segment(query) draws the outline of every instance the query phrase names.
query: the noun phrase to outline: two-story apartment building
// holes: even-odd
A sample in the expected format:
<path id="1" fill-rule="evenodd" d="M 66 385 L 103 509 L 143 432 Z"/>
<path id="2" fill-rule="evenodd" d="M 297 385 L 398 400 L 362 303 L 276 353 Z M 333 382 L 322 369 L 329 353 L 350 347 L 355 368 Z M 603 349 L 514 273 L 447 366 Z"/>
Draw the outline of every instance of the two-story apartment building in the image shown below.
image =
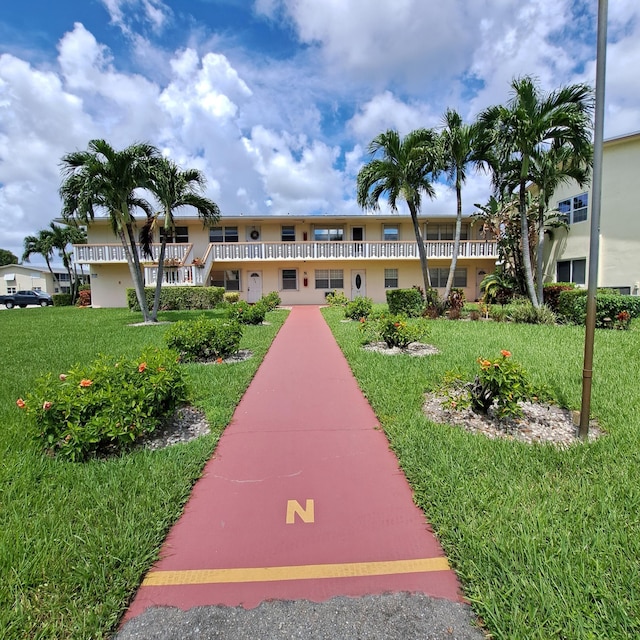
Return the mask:
<path id="1" fill-rule="evenodd" d="M 635 182 L 640 176 L 640 132 L 608 139 L 604 141 L 598 273 L 598 286 L 618 289 L 623 293 L 640 295 L 640 206 L 634 194 Z M 590 237 L 592 195 L 590 187 L 581 188 L 574 182 L 561 186 L 555 193 L 551 204 L 563 212 L 568 223 L 568 229 L 558 229 L 550 232 L 549 250 L 545 262 L 545 281 L 572 282 L 582 285 L 587 285 Z"/>
<path id="2" fill-rule="evenodd" d="M 327 293 L 335 290 L 342 291 L 350 298 L 365 295 L 378 302 L 385 302 L 387 289 L 423 286 L 416 241 L 410 217 L 401 215 L 362 215 L 351 216 L 320 215 L 308 216 L 224 216 L 216 226 L 204 227 L 198 218 L 179 218 L 175 242 L 167 247 L 163 286 L 221 285 L 228 291 L 238 291 L 243 299 L 253 302 L 269 291 L 278 291 L 284 304 L 322 304 Z M 132 283 L 122 247 L 113 234 L 107 219 L 96 219 L 88 229 L 88 244 L 74 246 L 76 262 L 90 265 L 93 306 L 114 307 L 126 305 L 125 291 Z M 469 300 L 480 296 L 479 285 L 485 274 L 494 271 L 497 254 L 496 240 L 482 236 L 480 225 L 467 218 L 464 222 L 454 285 L 464 289 Z M 453 252 L 454 218 L 424 219 L 420 222 L 428 257 L 432 286 L 444 290 Z M 148 286 L 155 286 L 157 267 L 151 260 L 144 263 L 145 281 Z M 154 246 L 154 256 L 158 256 L 160 244 Z"/>

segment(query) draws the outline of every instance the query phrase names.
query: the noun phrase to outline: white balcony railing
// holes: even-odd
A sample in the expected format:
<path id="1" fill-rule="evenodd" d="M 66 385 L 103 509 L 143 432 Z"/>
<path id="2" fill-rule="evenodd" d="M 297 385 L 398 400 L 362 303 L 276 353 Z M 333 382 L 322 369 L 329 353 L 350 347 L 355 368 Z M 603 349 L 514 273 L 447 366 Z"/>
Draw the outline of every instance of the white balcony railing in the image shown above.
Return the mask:
<path id="1" fill-rule="evenodd" d="M 365 242 L 289 242 L 211 243 L 203 259 L 204 269 L 193 267 L 191 276 L 194 281 L 199 273 L 208 273 L 212 263 L 220 262 L 318 260 L 336 260 L 419 259 L 417 243 L 401 241 Z M 91 245 L 74 245 L 75 258 L 78 263 L 111 263 L 126 262 L 123 246 L 116 244 L 95 244 Z M 465 240 L 460 242 L 458 258 L 497 258 L 497 243 L 493 241 L 473 241 Z M 179 267 L 186 270 L 191 268 L 189 255 L 192 249 L 192 244 L 168 244 L 166 248 L 165 267 Z M 427 257 L 433 259 L 452 259 L 454 245 L 453 241 L 426 241 L 425 245 Z M 140 257 L 143 263 L 157 261 L 160 245 L 153 244 L 153 258 Z M 156 267 L 146 266 L 150 271 Z"/>

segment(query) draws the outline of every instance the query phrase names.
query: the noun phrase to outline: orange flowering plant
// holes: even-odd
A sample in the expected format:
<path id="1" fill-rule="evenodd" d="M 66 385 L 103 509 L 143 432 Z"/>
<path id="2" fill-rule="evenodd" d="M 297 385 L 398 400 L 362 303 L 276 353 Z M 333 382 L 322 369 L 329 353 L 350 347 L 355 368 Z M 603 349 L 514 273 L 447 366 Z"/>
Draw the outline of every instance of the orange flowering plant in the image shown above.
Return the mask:
<path id="1" fill-rule="evenodd" d="M 488 414 L 490 409 L 494 410 L 496 416 L 500 419 L 518 417 L 522 415 L 521 401 L 534 401 L 546 393 L 541 389 L 537 389 L 531 384 L 527 373 L 520 364 L 513 360 L 511 352 L 507 350 L 501 350 L 500 357 L 492 360 L 482 357 L 477 358 L 480 369 L 473 381 L 457 385 L 456 390 L 448 395 L 447 404 L 452 408 L 470 407 L 475 413 Z M 450 376 L 448 383 L 454 381 Z"/>
<path id="2" fill-rule="evenodd" d="M 413 342 L 417 342 L 425 338 L 426 334 L 426 322 L 423 318 L 413 319 L 409 319 L 405 315 L 381 315 L 372 321 L 368 320 L 359 326 L 364 335 L 363 342 L 384 341 L 389 348 L 396 347 L 405 348 Z"/>
<path id="3" fill-rule="evenodd" d="M 49 374 L 39 379 L 25 399 L 19 398 L 16 403 L 19 408 L 25 411 L 36 427 L 36 436 L 47 450 L 73 461 L 83 460 L 106 452 L 115 452 L 128 447 L 144 434 L 154 431 L 175 407 L 186 399 L 186 388 L 183 373 L 174 350 L 148 350 L 138 358 L 115 358 L 103 355 L 91 364 L 75 367 L 63 374 Z"/>

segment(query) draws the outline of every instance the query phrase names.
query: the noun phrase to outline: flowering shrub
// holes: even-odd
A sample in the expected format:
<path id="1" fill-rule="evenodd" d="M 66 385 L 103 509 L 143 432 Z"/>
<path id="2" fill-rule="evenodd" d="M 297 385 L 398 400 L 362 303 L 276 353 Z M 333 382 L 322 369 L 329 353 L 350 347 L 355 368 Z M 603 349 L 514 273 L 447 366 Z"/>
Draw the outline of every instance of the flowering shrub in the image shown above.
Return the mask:
<path id="1" fill-rule="evenodd" d="M 475 413 L 487 414 L 493 406 L 496 415 L 499 419 L 522 416 L 522 410 L 518 402 L 536 400 L 542 391 L 535 389 L 528 379 L 528 375 L 521 365 L 511 359 L 511 352 L 502 349 L 500 358 L 492 360 L 484 358 L 477 358 L 481 369 L 472 382 L 463 384 L 463 390 L 469 392 L 466 396 L 454 391 L 448 395 L 447 402 L 451 408 L 470 406 Z M 451 377 L 445 381 L 450 383 L 456 379 Z"/>
<path id="2" fill-rule="evenodd" d="M 78 292 L 78 297 L 76 302 L 76 306 L 81 307 L 87 307 L 91 305 L 92 298 L 91 297 L 91 289 L 83 289 Z"/>
<path id="3" fill-rule="evenodd" d="M 362 318 L 366 318 L 371 314 L 373 303 L 372 299 L 367 297 L 358 296 L 353 300 L 347 303 L 345 310 L 345 317 L 355 320 L 359 320 Z"/>
<path id="4" fill-rule="evenodd" d="M 25 410 L 37 428 L 37 437 L 47 450 L 73 461 L 83 460 L 93 455 L 106 452 L 116 452 L 131 446 L 141 435 L 154 431 L 171 411 L 186 399 L 186 387 L 176 353 L 165 350 L 149 350 L 137 358 L 115 358 L 104 355 L 89 365 L 77 366 L 67 372 L 55 376 L 50 373 L 39 379 L 25 399 L 19 398 L 16 403 L 20 409 Z"/>
<path id="5" fill-rule="evenodd" d="M 243 329 L 236 320 L 218 321 L 208 319 L 203 316 L 195 320 L 187 321 L 179 321 L 171 325 L 165 334 L 164 338 L 168 347 L 178 352 L 184 361 L 208 361 L 213 359 L 226 357 L 238 351 Z"/>
<path id="6" fill-rule="evenodd" d="M 229 309 L 229 318 L 233 319 L 242 324 L 249 325 L 256 325 L 261 324 L 264 320 L 268 309 L 266 303 L 260 301 L 252 305 L 251 305 L 245 301 L 239 301 L 231 306 Z"/>
<path id="7" fill-rule="evenodd" d="M 389 348 L 396 347 L 405 348 L 413 342 L 419 341 L 425 337 L 426 333 L 426 324 L 424 320 L 409 320 L 405 315 L 382 315 L 374 320 L 361 322 L 361 329 L 364 335 L 364 342 L 372 342 L 380 340 L 385 342 Z"/>

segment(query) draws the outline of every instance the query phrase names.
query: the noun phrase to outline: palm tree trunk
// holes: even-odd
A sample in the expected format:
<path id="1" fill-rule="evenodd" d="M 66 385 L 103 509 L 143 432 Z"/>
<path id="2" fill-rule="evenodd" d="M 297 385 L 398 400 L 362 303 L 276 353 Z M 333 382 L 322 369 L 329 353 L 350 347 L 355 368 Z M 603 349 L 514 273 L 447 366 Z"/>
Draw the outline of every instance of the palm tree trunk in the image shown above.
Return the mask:
<path id="1" fill-rule="evenodd" d="M 522 255 L 525 279 L 528 292 L 531 302 L 535 308 L 539 307 L 539 303 L 537 297 L 533 278 L 530 249 L 528 220 L 526 204 L 526 184 L 524 180 L 521 180 L 520 187 L 520 216 Z"/>
<path id="2" fill-rule="evenodd" d="M 537 286 L 537 294 L 539 303 L 543 305 L 544 297 L 544 282 L 543 265 L 545 240 L 544 231 L 544 206 L 542 201 L 539 206 L 538 219 L 538 234 L 537 245 L 536 264 Z"/>
<path id="3" fill-rule="evenodd" d="M 127 233 L 119 230 L 119 233 L 125 252 L 137 299 L 143 315 L 144 322 L 150 322 L 150 317 L 144 289 L 144 284 L 141 271 L 139 257 L 133 234 L 133 229 L 129 223 L 126 227 Z"/>
<path id="4" fill-rule="evenodd" d="M 153 307 L 151 314 L 151 319 L 153 322 L 157 322 L 157 316 L 159 308 L 162 286 L 164 267 L 164 261 L 167 238 L 167 233 L 163 234 L 160 252 L 158 262 L 158 266 L 156 280 L 156 284 Z"/>
<path id="5" fill-rule="evenodd" d="M 448 299 L 453 285 L 455 271 L 457 264 L 457 260 L 459 251 L 461 231 L 462 219 L 461 184 L 458 175 L 456 176 L 457 215 L 455 231 L 453 253 L 449 272 L 444 294 L 443 296 L 445 303 Z"/>
<path id="6" fill-rule="evenodd" d="M 430 278 L 428 270 L 428 265 L 425 247 L 420 229 L 415 204 L 411 201 L 407 201 L 408 206 L 410 211 L 419 254 L 421 268 L 425 290 L 425 295 L 431 287 Z"/>

